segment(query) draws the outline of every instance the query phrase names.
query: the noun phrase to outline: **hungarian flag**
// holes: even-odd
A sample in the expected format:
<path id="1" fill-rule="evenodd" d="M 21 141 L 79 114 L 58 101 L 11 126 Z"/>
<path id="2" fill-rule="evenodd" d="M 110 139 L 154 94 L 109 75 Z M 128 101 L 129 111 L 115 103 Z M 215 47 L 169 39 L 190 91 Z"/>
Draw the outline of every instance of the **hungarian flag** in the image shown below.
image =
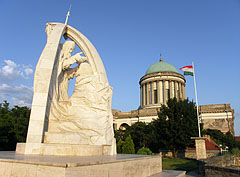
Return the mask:
<path id="1" fill-rule="evenodd" d="M 184 75 L 189 75 L 193 76 L 193 72 L 194 74 L 192 65 L 188 66 L 185 66 L 179 69 L 183 71 L 184 71 Z"/>

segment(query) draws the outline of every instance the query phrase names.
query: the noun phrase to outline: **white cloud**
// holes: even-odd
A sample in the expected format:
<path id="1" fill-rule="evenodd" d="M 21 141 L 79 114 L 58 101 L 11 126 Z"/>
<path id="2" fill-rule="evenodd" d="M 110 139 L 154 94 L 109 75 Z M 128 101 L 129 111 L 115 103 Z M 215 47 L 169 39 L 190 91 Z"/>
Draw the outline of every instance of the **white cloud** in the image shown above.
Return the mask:
<path id="1" fill-rule="evenodd" d="M 4 60 L 4 65 L 1 69 L 0 67 L 0 81 L 2 81 L 4 83 L 9 83 L 20 78 L 29 78 L 26 76 L 28 76 L 33 73 L 33 70 L 31 69 L 31 65 L 20 65 L 15 63 L 14 61 L 10 60 Z"/>
<path id="2" fill-rule="evenodd" d="M 2 100 L 7 100 L 9 102 L 13 102 L 10 104 L 21 106 L 26 106 L 30 107 L 32 102 L 33 92 L 33 88 L 28 87 L 24 85 L 16 86 L 10 86 L 6 84 L 2 84 L 1 86 L 0 84 L 0 96 Z"/>
<path id="3" fill-rule="evenodd" d="M 13 67 L 13 68 L 17 66 L 16 63 L 12 62 L 14 61 L 8 60 L 4 60 L 4 61 L 8 66 Z"/>
<path id="4" fill-rule="evenodd" d="M 31 68 L 27 68 L 24 70 L 26 75 L 29 75 L 33 73 L 33 70 Z"/>

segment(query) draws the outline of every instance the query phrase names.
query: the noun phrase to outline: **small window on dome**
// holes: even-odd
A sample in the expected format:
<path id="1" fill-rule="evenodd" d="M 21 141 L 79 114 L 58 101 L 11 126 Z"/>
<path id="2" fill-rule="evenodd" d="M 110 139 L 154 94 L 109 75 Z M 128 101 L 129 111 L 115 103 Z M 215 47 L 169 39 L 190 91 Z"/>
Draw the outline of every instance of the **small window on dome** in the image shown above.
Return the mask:
<path id="1" fill-rule="evenodd" d="M 157 82 L 158 81 L 154 82 L 154 104 L 157 104 L 158 102 L 158 91 Z"/>
<path id="2" fill-rule="evenodd" d="M 158 94 L 157 90 L 158 89 L 154 90 L 154 104 L 157 104 L 158 102 Z"/>
<path id="3" fill-rule="evenodd" d="M 170 98 L 170 89 L 166 89 L 166 103 Z"/>

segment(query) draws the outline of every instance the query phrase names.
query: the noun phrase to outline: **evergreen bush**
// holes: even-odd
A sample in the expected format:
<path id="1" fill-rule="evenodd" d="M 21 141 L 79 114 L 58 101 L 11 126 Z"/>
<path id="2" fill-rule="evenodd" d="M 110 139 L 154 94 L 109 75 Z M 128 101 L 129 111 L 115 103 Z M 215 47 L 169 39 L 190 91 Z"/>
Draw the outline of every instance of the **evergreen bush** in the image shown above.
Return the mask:
<path id="1" fill-rule="evenodd" d="M 134 144 L 132 139 L 130 134 L 125 140 L 122 146 L 122 153 L 125 154 L 135 154 Z"/>
<path id="2" fill-rule="evenodd" d="M 142 148 L 138 150 L 137 154 L 146 155 L 153 155 L 152 151 L 148 148 L 142 147 Z"/>

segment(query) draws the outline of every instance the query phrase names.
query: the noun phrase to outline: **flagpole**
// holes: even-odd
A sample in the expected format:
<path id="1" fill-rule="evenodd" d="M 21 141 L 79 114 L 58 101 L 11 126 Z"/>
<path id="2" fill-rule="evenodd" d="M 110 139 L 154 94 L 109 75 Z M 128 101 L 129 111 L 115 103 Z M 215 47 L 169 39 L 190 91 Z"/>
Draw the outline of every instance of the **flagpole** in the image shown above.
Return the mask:
<path id="1" fill-rule="evenodd" d="M 193 72 L 194 80 L 195 94 L 196 99 L 197 111 L 198 126 L 199 137 L 201 137 L 200 124 L 199 114 L 198 105 L 197 93 L 196 84 L 195 73 L 194 66 L 194 62 L 192 61 Z"/>

